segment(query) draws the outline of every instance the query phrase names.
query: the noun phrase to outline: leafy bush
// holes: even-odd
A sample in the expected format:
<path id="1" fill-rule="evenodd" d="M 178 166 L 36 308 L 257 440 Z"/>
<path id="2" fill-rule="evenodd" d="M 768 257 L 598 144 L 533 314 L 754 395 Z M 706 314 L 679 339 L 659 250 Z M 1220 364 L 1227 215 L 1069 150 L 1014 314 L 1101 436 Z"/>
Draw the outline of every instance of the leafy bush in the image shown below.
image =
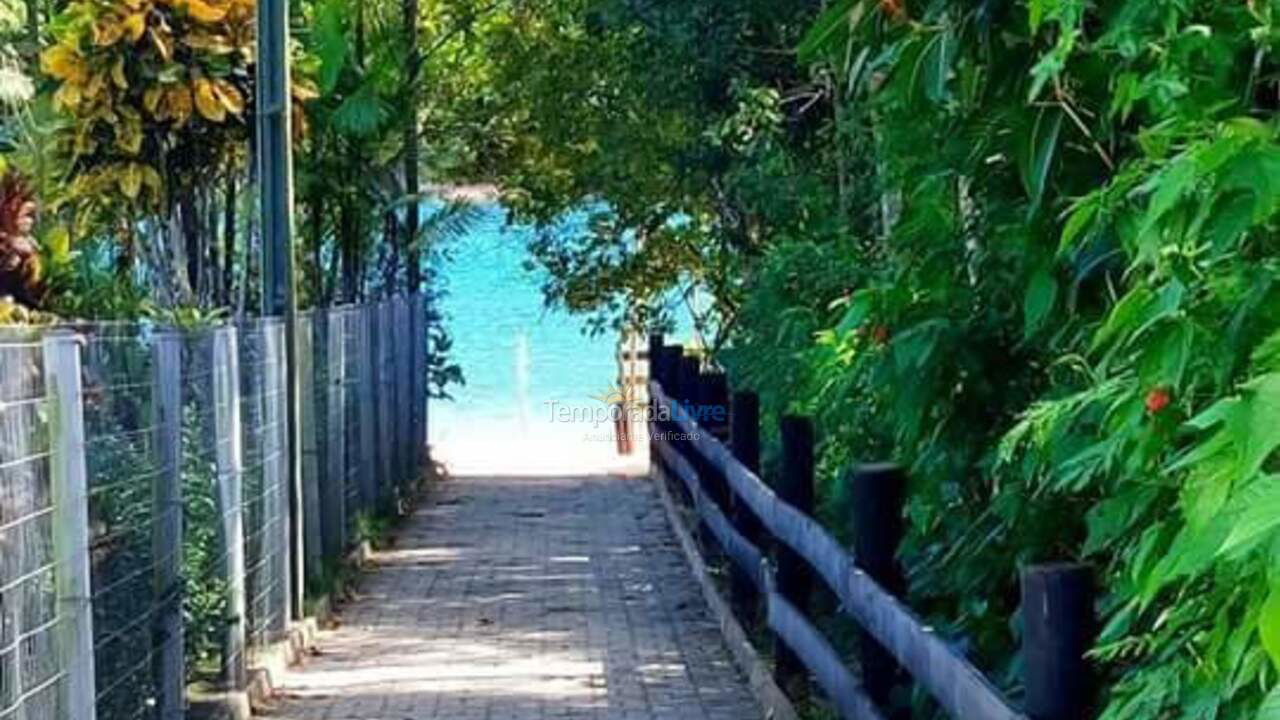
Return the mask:
<path id="1" fill-rule="evenodd" d="M 491 89 L 521 128 L 498 156 L 505 189 L 519 211 L 542 222 L 582 207 L 604 208 L 587 238 L 546 239 L 537 256 L 556 275 L 549 297 L 574 309 L 634 320 L 635 308 L 690 284 L 711 295 L 718 356 L 738 384 L 761 392 L 769 433 L 783 412 L 811 413 L 821 428 L 822 513 L 834 528 L 845 525 L 839 469 L 862 460 L 898 460 L 910 470 L 909 599 L 1016 693 L 1018 568 L 1042 560 L 1085 559 L 1099 567 L 1104 626 L 1094 655 L 1105 672 L 1105 719 L 1276 718 L 1280 661 L 1280 481 L 1280 300 L 1278 83 L 1276 2 L 1195 0 L 838 0 L 804 3 L 692 1 L 645 6 L 606 1 L 532 10 L 540 40 L 507 61 L 490 38 L 495 78 L 529 77 Z"/>

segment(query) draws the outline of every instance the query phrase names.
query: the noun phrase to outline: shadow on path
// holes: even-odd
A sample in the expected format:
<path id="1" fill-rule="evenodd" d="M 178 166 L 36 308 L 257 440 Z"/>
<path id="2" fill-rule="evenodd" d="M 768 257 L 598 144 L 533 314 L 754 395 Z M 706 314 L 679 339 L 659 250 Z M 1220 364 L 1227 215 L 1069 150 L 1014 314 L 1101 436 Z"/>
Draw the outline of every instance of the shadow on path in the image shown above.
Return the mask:
<path id="1" fill-rule="evenodd" d="M 340 719 L 383 720 L 527 720 L 549 718 L 608 720 L 760 720 L 761 712 L 734 666 L 685 564 L 650 481 L 619 476 L 565 477 L 476 477 L 455 478 L 438 488 L 432 503 L 418 510 L 398 536 L 396 547 L 376 554 L 372 570 L 361 579 L 358 599 L 340 609 L 338 628 L 321 634 L 318 654 L 283 678 L 283 699 L 273 716 L 293 720 Z"/>

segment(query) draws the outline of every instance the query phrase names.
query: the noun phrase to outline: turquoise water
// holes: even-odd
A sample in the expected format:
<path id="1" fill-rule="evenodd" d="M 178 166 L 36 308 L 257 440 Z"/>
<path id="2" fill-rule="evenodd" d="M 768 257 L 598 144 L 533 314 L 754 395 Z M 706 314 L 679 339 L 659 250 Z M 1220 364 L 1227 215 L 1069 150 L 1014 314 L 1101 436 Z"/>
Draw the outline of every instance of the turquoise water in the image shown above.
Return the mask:
<path id="1" fill-rule="evenodd" d="M 436 401 L 432 407 L 431 434 L 433 443 L 447 444 L 484 437 L 499 441 L 514 434 L 527 436 L 552 429 L 552 402 L 585 408 L 600 404 L 593 398 L 607 391 L 618 373 L 614 357 L 617 339 L 613 334 L 594 338 L 585 335 L 585 319 L 545 307 L 541 289 L 543 274 L 524 269 L 531 230 L 505 226 L 505 213 L 496 207 L 486 211 L 481 222 L 468 237 L 455 244 L 451 258 L 442 268 L 447 295 L 440 304 L 454 342 L 452 360 L 460 365 L 466 378 L 465 386 L 450 388 L 454 401 Z"/>

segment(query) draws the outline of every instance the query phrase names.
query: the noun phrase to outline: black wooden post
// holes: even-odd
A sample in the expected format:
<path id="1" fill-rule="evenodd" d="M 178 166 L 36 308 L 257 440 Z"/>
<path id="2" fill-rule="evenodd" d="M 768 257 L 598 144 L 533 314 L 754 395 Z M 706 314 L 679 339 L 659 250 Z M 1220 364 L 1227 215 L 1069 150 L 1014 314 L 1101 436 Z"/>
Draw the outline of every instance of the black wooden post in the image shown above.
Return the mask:
<path id="1" fill-rule="evenodd" d="M 730 445 L 734 456 L 749 470 L 758 475 L 760 467 L 759 400 L 756 394 L 748 392 L 735 392 L 732 398 L 730 421 Z M 750 626 L 758 624 L 760 601 L 757 589 L 750 576 L 736 565 L 733 565 L 730 580 L 731 601 L 736 615 L 743 622 Z M 732 524 L 741 535 L 757 547 L 762 547 L 763 532 L 758 519 L 737 494 L 730 491 L 729 513 Z"/>
<path id="2" fill-rule="evenodd" d="M 663 353 L 663 381 L 665 392 L 671 400 L 678 400 L 682 357 L 683 359 L 684 349 L 682 345 L 671 345 L 665 347 Z"/>
<path id="3" fill-rule="evenodd" d="M 685 356 L 680 359 L 680 365 L 679 398 L 681 403 L 685 405 L 687 410 L 692 411 L 692 406 L 697 402 L 700 392 L 701 361 L 697 358 L 692 356 Z"/>
<path id="4" fill-rule="evenodd" d="M 780 425 L 783 457 L 782 471 L 775 489 L 780 499 L 806 514 L 812 515 L 814 507 L 814 431 L 812 423 L 808 418 L 793 416 L 782 417 Z M 813 585 L 812 573 L 804 559 L 782 543 L 775 543 L 776 583 L 777 592 L 800 612 L 806 612 Z M 780 638 L 774 637 L 775 677 L 778 683 L 792 698 L 800 699 L 808 696 L 808 673 L 802 662 Z"/>
<path id="5" fill-rule="evenodd" d="M 906 494 L 907 477 L 901 467 L 889 464 L 871 464 L 854 468 L 847 477 L 851 489 L 854 554 L 856 565 L 889 593 L 900 597 L 905 591 L 905 577 L 896 556 L 905 530 L 903 513 Z M 871 699 L 883 709 L 888 709 L 893 688 L 901 681 L 902 673 L 894 658 L 869 633 L 859 632 L 859 648 L 864 684 Z"/>
<path id="6" fill-rule="evenodd" d="M 660 427 L 664 436 L 674 428 L 670 421 L 674 414 L 681 390 L 682 361 L 684 350 L 683 345 L 668 345 L 663 348 L 661 365 L 663 389 L 669 401 L 668 414 L 668 420 L 661 423 Z"/>
<path id="7" fill-rule="evenodd" d="M 724 377 L 724 373 L 708 372 L 700 375 L 698 398 L 694 402 L 699 434 L 708 434 L 722 442 L 728 440 L 728 378 Z M 728 483 L 721 468 L 706 459 L 689 444 L 703 489 L 724 515 L 728 516 Z M 715 537 L 708 527 L 703 527 L 705 540 L 709 543 Z M 708 546 L 708 550 L 719 551 L 718 543 L 714 548 Z"/>
<path id="8" fill-rule="evenodd" d="M 733 393 L 730 417 L 730 441 L 733 454 L 747 469 L 758 475 L 760 468 L 760 437 L 759 420 L 760 416 L 758 396 L 752 392 L 741 391 Z"/>
<path id="9" fill-rule="evenodd" d="M 701 371 L 699 359 L 686 357 L 685 376 L 688 380 L 685 389 L 685 407 L 689 413 L 687 417 L 695 422 L 694 432 L 698 434 L 711 434 L 713 430 L 704 413 L 705 404 L 711 396 L 712 376 Z M 681 452 L 694 468 L 697 486 L 705 496 L 716 502 L 718 479 L 716 472 L 697 449 L 692 441 L 680 441 Z M 719 549 L 715 536 L 700 513 L 694 533 L 704 558 L 716 557 Z M 690 495 L 687 499 L 693 504 L 696 498 Z"/>
<path id="10" fill-rule="evenodd" d="M 654 333 L 649 335 L 647 352 L 648 374 L 650 380 L 655 380 L 659 382 L 662 380 L 660 367 L 662 358 L 665 339 L 663 333 Z"/>
<path id="11" fill-rule="evenodd" d="M 699 396 L 696 402 L 700 428 L 722 442 L 727 441 L 729 433 L 728 406 L 729 402 L 727 378 L 722 372 L 713 372 L 702 373 Z M 703 462 L 701 470 L 704 488 L 723 513 L 728 516 L 730 491 L 722 471 L 710 463 Z"/>
<path id="12" fill-rule="evenodd" d="M 1081 564 L 1061 563 L 1027 567 L 1022 576 L 1023 650 L 1025 692 L 1025 713 L 1033 720 L 1084 720 L 1092 716 L 1093 697 L 1093 677 L 1085 654 L 1092 645 L 1095 631 L 1093 574 L 1091 567 Z"/>
<path id="13" fill-rule="evenodd" d="M 658 360 L 659 376 L 661 385 L 669 403 L 667 410 L 659 416 L 667 419 L 658 420 L 655 424 L 655 436 L 650 438 L 652 443 L 663 443 L 673 447 L 670 437 L 673 427 L 671 420 L 675 411 L 674 406 L 678 401 L 680 378 L 680 367 L 683 354 L 683 345 L 669 345 L 661 348 Z"/>
<path id="14" fill-rule="evenodd" d="M 645 429 L 648 441 L 650 460 L 650 475 L 653 476 L 660 469 L 661 457 L 658 447 L 658 438 L 661 428 L 658 419 L 658 407 L 656 398 L 648 388 L 645 389 L 649 394 L 648 415 Z M 649 335 L 648 346 L 648 375 L 650 380 L 659 384 L 663 382 L 664 346 L 664 337 L 660 332 Z"/>
<path id="15" fill-rule="evenodd" d="M 708 372 L 703 375 L 700 395 L 698 403 L 704 410 L 704 415 L 700 416 L 700 423 L 722 442 L 727 440 L 729 436 L 729 394 L 727 377 L 721 372 Z"/>

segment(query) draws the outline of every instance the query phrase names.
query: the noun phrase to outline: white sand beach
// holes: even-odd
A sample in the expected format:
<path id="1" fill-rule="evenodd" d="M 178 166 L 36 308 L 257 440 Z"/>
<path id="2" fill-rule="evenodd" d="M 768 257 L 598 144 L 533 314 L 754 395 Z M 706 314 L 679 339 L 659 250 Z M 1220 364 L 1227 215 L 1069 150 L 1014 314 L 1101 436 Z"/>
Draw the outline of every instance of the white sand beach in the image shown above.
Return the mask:
<path id="1" fill-rule="evenodd" d="M 445 428 L 435 427 L 433 434 L 433 457 L 444 462 L 452 476 L 502 475 L 542 476 L 614 474 L 642 475 L 648 472 L 648 448 L 644 431 L 640 429 L 633 453 L 627 457 L 618 453 L 615 433 L 612 424 L 596 426 L 592 423 L 563 424 L 539 423 L 522 426 L 519 422 L 468 420 Z"/>

